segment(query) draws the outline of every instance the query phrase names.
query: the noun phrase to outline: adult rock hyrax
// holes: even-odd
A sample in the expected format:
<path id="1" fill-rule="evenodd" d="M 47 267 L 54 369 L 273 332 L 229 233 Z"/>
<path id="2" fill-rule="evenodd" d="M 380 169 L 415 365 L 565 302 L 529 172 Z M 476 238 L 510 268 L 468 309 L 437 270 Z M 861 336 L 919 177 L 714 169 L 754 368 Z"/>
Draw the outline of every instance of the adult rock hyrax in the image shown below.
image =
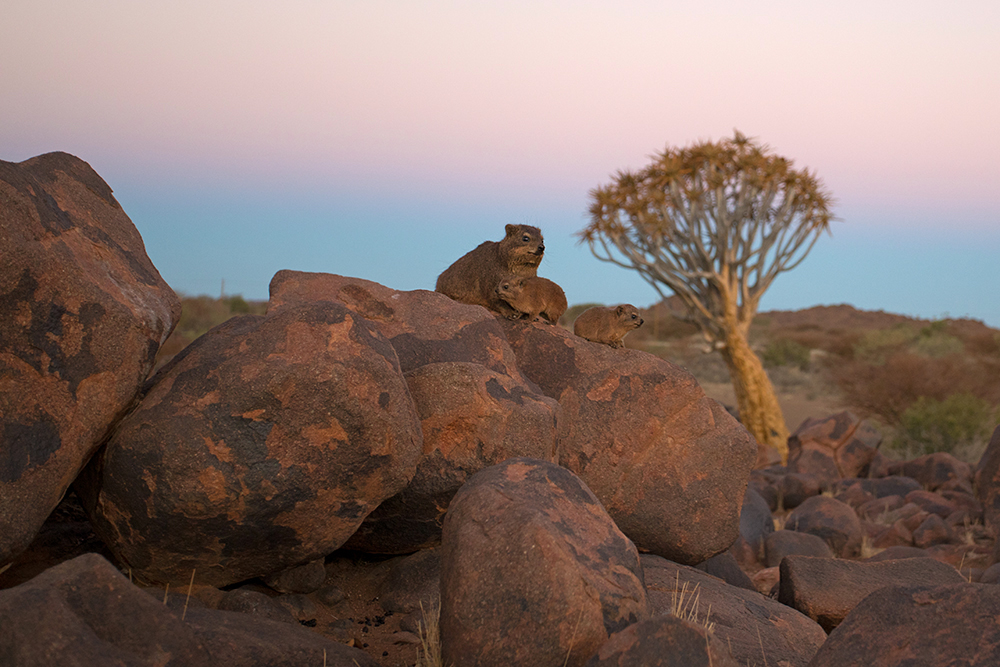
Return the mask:
<path id="1" fill-rule="evenodd" d="M 593 307 L 586 310 L 578 316 L 574 323 L 574 333 L 578 336 L 594 342 L 606 344 L 614 348 L 623 348 L 623 339 L 626 334 L 642 325 L 644 321 L 640 316 L 637 309 L 629 304 L 622 304 L 615 307 Z"/>
<path id="2" fill-rule="evenodd" d="M 556 325 L 568 306 L 566 296 L 561 287 L 553 281 L 539 277 L 524 277 L 510 276 L 500 281 L 496 289 L 497 296 L 518 312 L 512 319 L 520 319 L 536 320 L 542 317 L 552 324 Z"/>
<path id="3" fill-rule="evenodd" d="M 535 226 L 507 224 L 506 235 L 500 242 L 486 241 L 457 260 L 438 277 L 435 290 L 463 303 L 482 306 L 509 317 L 513 316 L 516 311 L 497 296 L 495 288 L 503 278 L 512 275 L 520 277 L 535 277 L 544 252 L 544 242 L 540 230 Z"/>

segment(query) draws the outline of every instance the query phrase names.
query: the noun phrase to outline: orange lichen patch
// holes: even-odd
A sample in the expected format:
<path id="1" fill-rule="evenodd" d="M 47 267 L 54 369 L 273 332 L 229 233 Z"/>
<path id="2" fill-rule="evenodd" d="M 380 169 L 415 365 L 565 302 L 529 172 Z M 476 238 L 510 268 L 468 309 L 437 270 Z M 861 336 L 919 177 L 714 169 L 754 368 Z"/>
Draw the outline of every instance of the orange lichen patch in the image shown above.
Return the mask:
<path id="1" fill-rule="evenodd" d="M 331 421 L 324 425 L 311 425 L 304 428 L 300 431 L 301 435 L 313 446 L 325 446 L 332 449 L 336 448 L 338 442 L 342 443 L 348 441 L 349 436 L 340 423 L 336 421 Z"/>
<path id="2" fill-rule="evenodd" d="M 227 486 L 227 481 L 225 475 L 220 471 L 213 467 L 209 467 L 202 470 L 198 477 L 201 487 L 210 502 L 215 503 L 222 504 L 226 502 L 230 496 Z"/>
<path id="3" fill-rule="evenodd" d="M 507 465 L 505 473 L 506 478 L 512 482 L 520 482 L 527 478 L 529 473 L 537 467 L 529 463 L 521 462 L 514 462 Z"/>
<path id="4" fill-rule="evenodd" d="M 232 451 L 224 441 L 216 441 L 208 436 L 202 436 L 202 442 L 209 453 L 221 462 L 232 463 L 235 461 Z"/>
<path id="5" fill-rule="evenodd" d="M 610 373 L 607 377 L 595 385 L 586 395 L 589 400 L 594 401 L 609 401 L 613 399 L 613 395 L 620 385 L 621 380 L 621 376 L 615 373 Z"/>
<path id="6" fill-rule="evenodd" d="M 220 402 L 220 394 L 218 390 L 209 392 L 208 392 L 192 403 L 192 406 L 200 410 L 206 407 Z"/>

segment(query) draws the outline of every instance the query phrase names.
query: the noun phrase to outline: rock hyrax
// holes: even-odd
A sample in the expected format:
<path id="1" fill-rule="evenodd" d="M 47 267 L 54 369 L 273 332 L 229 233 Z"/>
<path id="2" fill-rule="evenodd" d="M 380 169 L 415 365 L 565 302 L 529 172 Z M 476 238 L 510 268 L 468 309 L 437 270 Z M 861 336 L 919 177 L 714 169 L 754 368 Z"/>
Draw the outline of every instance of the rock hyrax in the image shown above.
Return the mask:
<path id="1" fill-rule="evenodd" d="M 623 339 L 626 334 L 642 325 L 644 321 L 640 316 L 637 309 L 629 304 L 622 304 L 615 307 L 593 307 L 586 310 L 578 316 L 574 323 L 574 333 L 578 336 L 594 342 L 603 343 L 615 348 L 623 348 Z"/>
<path id="2" fill-rule="evenodd" d="M 518 312 L 511 319 L 519 318 L 534 320 L 544 317 L 550 324 L 556 324 L 567 308 L 567 299 L 561 287 L 552 281 L 541 277 L 525 277 L 509 276 L 501 281 L 496 288 L 497 296 Z"/>
<path id="3" fill-rule="evenodd" d="M 509 317 L 516 312 L 496 295 L 496 287 L 503 278 L 512 274 L 519 277 L 535 277 L 544 252 L 544 245 L 541 232 L 537 227 L 526 225 L 513 225 L 507 224 L 505 238 L 498 242 L 486 241 L 457 260 L 438 277 L 435 290 L 459 302 L 482 306 Z"/>

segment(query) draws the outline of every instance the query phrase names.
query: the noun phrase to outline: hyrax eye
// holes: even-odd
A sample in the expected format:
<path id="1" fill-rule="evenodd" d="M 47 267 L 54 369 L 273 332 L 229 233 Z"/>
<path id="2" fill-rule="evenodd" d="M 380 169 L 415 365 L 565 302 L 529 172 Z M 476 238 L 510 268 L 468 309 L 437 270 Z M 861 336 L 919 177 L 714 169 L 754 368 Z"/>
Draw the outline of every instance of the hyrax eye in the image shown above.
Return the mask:
<path id="1" fill-rule="evenodd" d="M 531 239 L 531 237 L 527 234 L 522 236 L 522 241 L 526 243 L 530 241 Z"/>
<path id="2" fill-rule="evenodd" d="M 637 319 L 637 315 L 633 313 L 630 318 L 634 320 Z"/>

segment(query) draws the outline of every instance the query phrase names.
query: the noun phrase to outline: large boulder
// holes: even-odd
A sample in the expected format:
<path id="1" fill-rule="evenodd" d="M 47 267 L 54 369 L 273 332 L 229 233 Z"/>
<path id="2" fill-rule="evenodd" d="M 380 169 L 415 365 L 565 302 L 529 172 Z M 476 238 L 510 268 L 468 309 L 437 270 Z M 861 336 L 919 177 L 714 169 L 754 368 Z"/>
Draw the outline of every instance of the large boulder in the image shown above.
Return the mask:
<path id="1" fill-rule="evenodd" d="M 519 458 L 486 469 L 471 477 L 452 501 L 445 520 L 441 553 L 441 602 L 440 623 L 444 663 L 458 665 L 523 665 L 579 667 L 614 633 L 649 616 L 639 555 L 635 547 L 617 528 L 593 493 L 572 472 L 549 462 Z"/>
<path id="2" fill-rule="evenodd" d="M 104 181 L 86 162 L 65 153 L 50 153 L 20 163 L 0 162 L 0 508 L 0 568 L 24 550 L 112 426 L 131 406 L 152 366 L 157 350 L 180 317 L 180 302 L 147 258 L 142 239 Z"/>
<path id="3" fill-rule="evenodd" d="M 194 569 L 197 582 L 222 586 L 315 560 L 339 548 L 378 504 L 401 491 L 413 476 L 421 450 L 420 423 L 393 348 L 372 324 L 339 304 L 320 302 L 281 309 L 268 317 L 250 315 L 232 319 L 202 336 L 164 366 L 151 382 L 138 408 L 120 423 L 112 439 L 82 475 L 77 487 L 98 532 L 119 558 L 145 580 L 165 583 L 189 581 Z"/>
<path id="4" fill-rule="evenodd" d="M 424 440 L 423 453 L 412 481 L 403 491 L 382 503 L 362 524 L 345 547 L 370 553 L 405 554 L 440 543 L 443 520 L 451 498 L 472 474 L 510 458 L 525 457 L 552 461 L 555 456 L 558 403 L 517 379 L 472 362 L 444 362 L 424 365 L 407 373 L 406 378 L 420 418 Z"/>
<path id="5" fill-rule="evenodd" d="M 696 616 L 698 624 L 712 624 L 714 637 L 727 647 L 739 665 L 786 665 L 790 667 L 805 667 L 826 638 L 826 634 L 817 623 L 799 612 L 755 591 L 730 585 L 697 569 L 681 565 L 651 554 L 645 554 L 641 557 L 651 612 L 654 616 L 683 612 L 687 617 Z"/>
<path id="6" fill-rule="evenodd" d="M 480 306 L 459 303 L 438 292 L 394 290 L 374 282 L 332 274 L 280 271 L 271 280 L 269 313 L 297 304 L 325 302 L 339 303 L 371 322 L 393 344 L 417 407 L 424 431 L 424 451 L 411 484 L 377 508 L 363 523 L 346 547 L 371 553 L 408 554 L 440 542 L 442 521 L 451 498 L 469 476 L 488 466 L 521 456 L 552 461 L 556 447 L 559 404 L 545 395 L 519 371 L 515 357 L 495 316 Z"/>
<path id="7" fill-rule="evenodd" d="M 864 665 L 922 667 L 990 667 L 1000 664 L 1000 625 L 996 620 L 1000 615 L 1000 586 L 960 583 L 942 586 L 885 587 L 873 592 L 852 610 L 820 649 L 809 667 L 841 667 L 845 665 Z"/>
<path id="8" fill-rule="evenodd" d="M 298 305 L 320 301 L 330 301 L 341 304 L 374 324 L 390 342 L 395 350 L 404 373 L 428 364 L 446 362 L 472 362 L 514 378 L 524 379 L 517 365 L 517 361 L 494 314 L 480 306 L 459 303 L 440 293 L 424 290 L 398 291 L 370 281 L 333 274 L 282 270 L 273 275 L 270 285 L 269 313 L 289 305 Z"/>
<path id="9" fill-rule="evenodd" d="M 728 548 L 737 537 L 742 501 L 756 453 L 754 438 L 717 402 L 708 398 L 688 371 L 650 354 L 632 349 L 615 349 L 579 338 L 561 328 L 535 323 L 504 321 L 504 326 L 523 372 L 548 395 L 561 403 L 559 463 L 579 475 L 602 501 L 614 521 L 639 548 L 687 564 L 696 564 Z"/>
<path id="10" fill-rule="evenodd" d="M 790 472 L 809 473 L 816 475 L 829 484 L 840 478 L 864 476 L 876 453 L 881 437 L 871 425 L 859 419 L 849 412 L 843 412 L 821 419 L 806 419 L 788 439 L 788 468 Z"/>
<path id="11" fill-rule="evenodd" d="M 96 554 L 86 554 L 56 566 L 25 583 L 0 593 L 0 663 L 22 667 L 128 665 L 138 667 L 294 667 L 305 664 L 328 665 L 332 667 L 378 667 L 377 663 L 361 651 L 322 637 L 297 625 L 268 621 L 242 614 L 198 608 L 173 609 L 132 584 L 105 559 Z"/>
<path id="12" fill-rule="evenodd" d="M 964 579 L 955 568 L 930 558 L 910 558 L 882 561 L 859 561 L 792 555 L 783 559 L 780 566 L 781 579 L 778 601 L 800 611 L 816 621 L 828 632 L 841 623 L 845 616 L 869 594 L 887 586 L 960 584 Z"/>

